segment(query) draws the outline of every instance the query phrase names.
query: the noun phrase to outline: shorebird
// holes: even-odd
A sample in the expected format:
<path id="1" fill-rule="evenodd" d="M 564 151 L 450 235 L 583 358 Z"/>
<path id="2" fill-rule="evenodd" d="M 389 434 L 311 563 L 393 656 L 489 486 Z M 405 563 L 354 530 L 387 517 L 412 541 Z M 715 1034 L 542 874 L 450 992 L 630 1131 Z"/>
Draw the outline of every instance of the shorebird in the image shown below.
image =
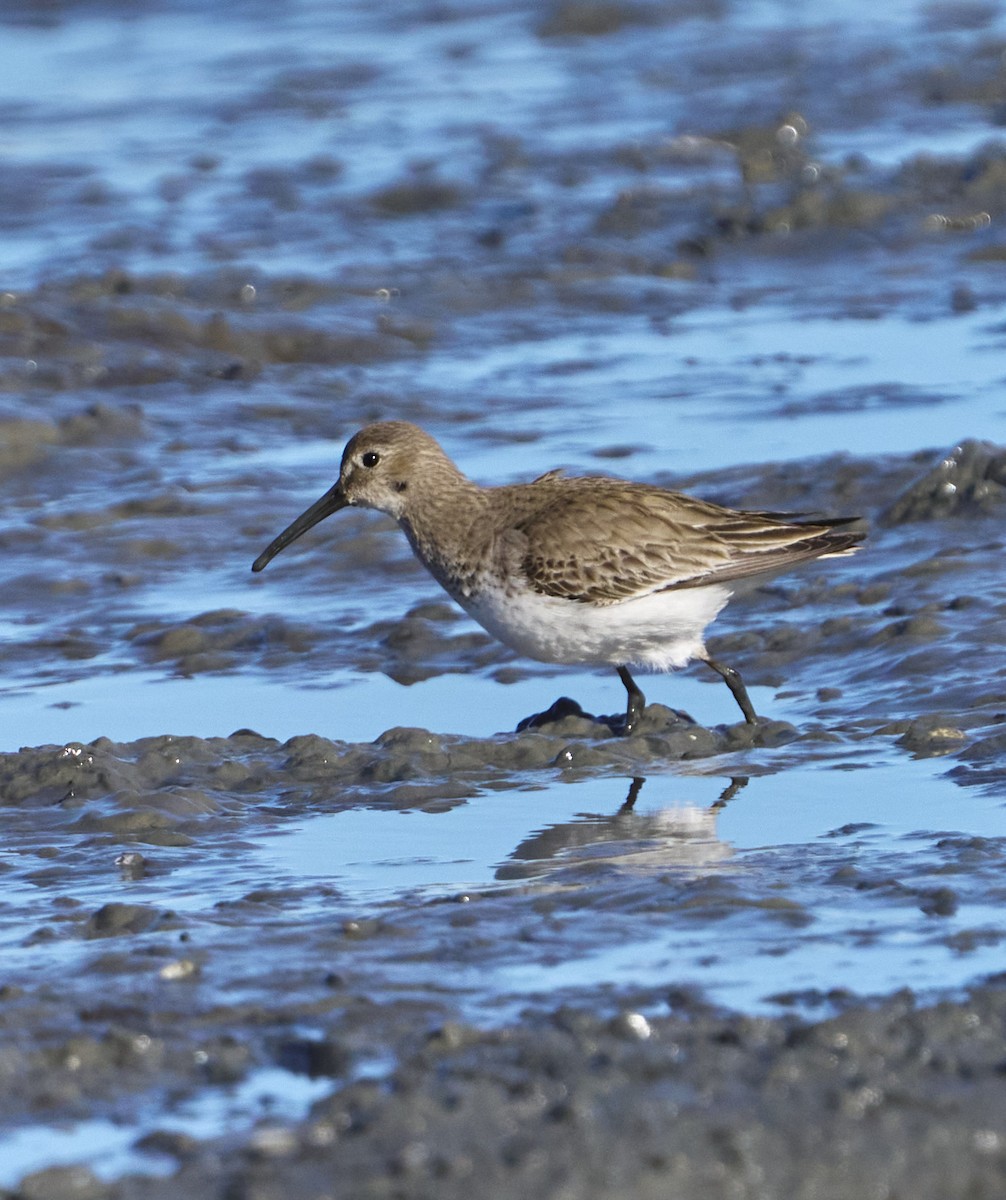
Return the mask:
<path id="1" fill-rule="evenodd" d="M 768 577 L 806 560 L 841 556 L 854 552 L 864 533 L 850 527 L 858 518 L 804 520 L 764 511 L 739 511 L 656 486 L 603 476 L 570 477 L 555 469 L 529 482 L 484 488 L 466 477 L 431 436 L 410 422 L 390 421 L 365 426 L 346 445 L 336 483 L 270 543 L 251 567 L 258 573 L 283 549 L 323 519 L 347 506 L 375 509 L 397 520 L 417 558 L 460 606 L 494 637 L 523 655 L 545 662 L 614 667 L 627 691 L 627 706 L 622 733 L 633 732 L 646 701 L 628 668 L 638 666 L 667 671 L 700 659 L 724 679 L 749 724 L 758 720 L 739 672 L 709 656 L 702 635 L 741 581 Z"/>

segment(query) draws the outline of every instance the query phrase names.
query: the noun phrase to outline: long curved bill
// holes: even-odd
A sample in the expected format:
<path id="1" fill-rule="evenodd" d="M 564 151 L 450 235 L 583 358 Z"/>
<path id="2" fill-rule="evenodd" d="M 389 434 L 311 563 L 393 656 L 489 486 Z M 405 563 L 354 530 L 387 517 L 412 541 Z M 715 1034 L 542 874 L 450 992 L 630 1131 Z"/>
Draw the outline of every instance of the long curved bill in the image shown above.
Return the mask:
<path id="1" fill-rule="evenodd" d="M 260 572 L 283 549 L 328 516 L 347 506 L 348 502 L 341 488 L 340 482 L 336 484 L 296 519 L 282 532 L 277 536 L 252 564 L 252 572 Z"/>

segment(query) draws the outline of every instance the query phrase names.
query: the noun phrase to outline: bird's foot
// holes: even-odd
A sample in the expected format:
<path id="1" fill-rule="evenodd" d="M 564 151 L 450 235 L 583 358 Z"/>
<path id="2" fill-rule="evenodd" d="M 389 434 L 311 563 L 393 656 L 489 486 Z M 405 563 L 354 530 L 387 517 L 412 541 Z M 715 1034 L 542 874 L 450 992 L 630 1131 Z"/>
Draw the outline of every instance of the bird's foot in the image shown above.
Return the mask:
<path id="1" fill-rule="evenodd" d="M 631 733 L 636 720 L 640 714 L 636 713 L 632 724 L 627 728 L 627 714 L 598 715 L 585 711 L 577 701 L 565 696 L 559 698 L 545 711 L 533 714 L 521 720 L 516 727 L 517 732 L 536 729 L 544 729 L 570 718 L 578 718 L 602 727 L 609 734 L 616 736 L 626 736 Z"/>
<path id="2" fill-rule="evenodd" d="M 546 711 L 530 715 L 520 721 L 516 728 L 517 732 L 538 728 L 561 721 L 570 716 L 580 717 L 591 720 L 596 719 L 590 714 L 585 712 L 576 700 L 564 696 L 559 698 Z"/>
<path id="3" fill-rule="evenodd" d="M 638 729 L 645 709 L 639 708 L 634 711 L 598 717 L 600 722 L 608 726 L 613 735 L 620 737 L 631 737 Z"/>

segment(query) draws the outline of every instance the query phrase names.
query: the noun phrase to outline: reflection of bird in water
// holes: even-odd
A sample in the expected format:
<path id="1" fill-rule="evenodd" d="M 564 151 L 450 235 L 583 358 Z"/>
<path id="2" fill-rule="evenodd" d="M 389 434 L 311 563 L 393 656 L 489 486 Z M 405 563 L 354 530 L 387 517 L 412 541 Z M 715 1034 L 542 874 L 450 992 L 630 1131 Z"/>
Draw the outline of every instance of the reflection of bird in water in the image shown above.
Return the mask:
<path id="1" fill-rule="evenodd" d="M 501 881 L 539 876 L 586 863 L 615 866 L 635 872 L 658 870 L 675 867 L 710 868 L 729 858 L 733 850 L 716 835 L 716 823 L 719 811 L 747 785 L 748 777 L 734 777 L 715 803 L 709 807 L 690 804 L 673 805 L 648 813 L 636 813 L 634 807 L 645 779 L 633 777 L 625 802 L 611 815 L 586 814 L 573 821 L 551 826 L 525 839 L 512 851 L 507 862 L 498 867 L 494 875 Z"/>
<path id="2" fill-rule="evenodd" d="M 730 784 L 723 790 L 715 803 L 711 806 L 711 810 L 719 810 L 726 806 L 749 782 L 749 776 L 740 776 L 731 778 Z M 629 790 L 626 799 L 620 809 L 619 813 L 625 813 L 632 810 L 645 781 L 645 777 L 634 777 L 631 781 Z"/>

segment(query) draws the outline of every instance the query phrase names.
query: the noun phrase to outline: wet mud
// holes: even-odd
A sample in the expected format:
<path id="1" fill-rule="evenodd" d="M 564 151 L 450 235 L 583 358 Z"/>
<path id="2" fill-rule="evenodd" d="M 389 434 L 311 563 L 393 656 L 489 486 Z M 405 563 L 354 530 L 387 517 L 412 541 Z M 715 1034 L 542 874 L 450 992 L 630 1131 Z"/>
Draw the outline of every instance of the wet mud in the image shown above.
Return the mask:
<path id="1" fill-rule="evenodd" d="M 1003 22 L 994 6 L 910 6 L 893 16 L 851 6 L 820 16 L 691 1 L 679 4 L 292 6 L 267 18 L 252 4 L 209 15 L 184 4 L 35 6 L 2 17 L 0 103 L 11 162 L 0 217 L 7 256 L 0 299 L 0 1195 L 26 1200 L 494 1196 L 1000 1197 L 1006 1189 L 1004 790 L 1006 786 L 1006 423 L 1000 365 L 1006 327 Z M 651 480 L 741 508 L 863 516 L 870 534 L 855 558 L 817 564 L 737 596 L 710 631 L 710 650 L 743 673 L 762 720 L 746 726 L 723 682 L 701 671 L 638 679 L 650 702 L 632 737 L 618 737 L 619 679 L 516 659 L 443 599 L 386 519 L 342 512 L 261 578 L 248 569 L 265 544 L 332 481 L 343 441 L 362 424 L 390 417 L 428 426 L 470 474 L 489 483 L 531 477 L 557 465 Z"/>

